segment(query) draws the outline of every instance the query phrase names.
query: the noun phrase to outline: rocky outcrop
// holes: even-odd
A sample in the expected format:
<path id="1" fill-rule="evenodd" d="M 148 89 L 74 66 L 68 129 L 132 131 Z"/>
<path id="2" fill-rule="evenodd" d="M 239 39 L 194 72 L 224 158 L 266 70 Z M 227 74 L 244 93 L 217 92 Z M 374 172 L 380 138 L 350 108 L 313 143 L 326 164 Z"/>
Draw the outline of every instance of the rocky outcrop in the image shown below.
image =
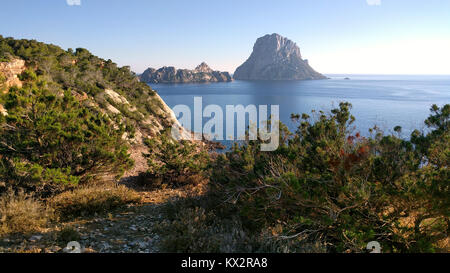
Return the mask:
<path id="1" fill-rule="evenodd" d="M 194 71 L 198 73 L 211 73 L 214 71 L 204 62 L 201 63 L 201 64 L 196 67 Z"/>
<path id="2" fill-rule="evenodd" d="M 153 111 L 155 115 L 144 116 L 142 113 L 123 96 L 111 89 L 106 89 L 97 95 L 93 101 L 88 101 L 84 104 L 91 107 L 97 107 L 105 114 L 109 116 L 121 115 L 126 115 L 127 112 L 137 117 L 141 120 L 141 125 L 147 129 L 147 133 L 142 130 L 144 128 L 135 127 L 136 131 L 134 139 L 129 139 L 133 145 L 141 141 L 142 136 L 153 136 L 157 135 L 169 124 L 176 128 L 181 139 L 188 139 L 189 133 L 181 125 L 177 119 L 174 112 L 170 108 L 156 92 L 148 101 L 154 105 Z M 125 134 L 124 138 L 128 136 Z"/>
<path id="3" fill-rule="evenodd" d="M 13 86 L 22 87 L 22 83 L 17 76 L 22 73 L 26 69 L 25 65 L 25 61 L 20 59 L 13 59 L 8 62 L 0 62 L 0 92 L 7 92 L 8 88 Z M 8 113 L 4 106 L 0 104 L 0 115 L 8 116 Z"/>
<path id="4" fill-rule="evenodd" d="M 0 104 L 0 115 L 2 115 L 7 116 L 8 114 L 7 110 L 4 108 L 2 104 Z"/>
<path id="5" fill-rule="evenodd" d="M 20 59 L 12 59 L 11 61 L 7 62 L 0 62 L 0 88 L 5 89 L 9 87 L 16 86 L 20 88 L 22 87 L 22 82 L 19 80 L 18 75 L 22 73 L 26 68 L 25 65 L 25 61 Z"/>
<path id="6" fill-rule="evenodd" d="M 255 44 L 251 55 L 245 63 L 238 67 L 233 76 L 236 80 L 309 80 L 326 79 L 326 77 L 314 70 L 309 64 L 307 60 L 303 60 L 298 46 L 292 41 L 278 34 L 266 35 L 258 39 Z"/>
<path id="7" fill-rule="evenodd" d="M 219 82 L 227 82 L 232 81 L 232 78 L 228 72 L 213 71 L 207 64 L 203 62 L 193 70 L 183 69 L 178 70 L 174 67 L 163 67 L 157 70 L 153 68 L 148 68 L 140 77 L 140 81 L 148 83 L 196 83 Z"/>

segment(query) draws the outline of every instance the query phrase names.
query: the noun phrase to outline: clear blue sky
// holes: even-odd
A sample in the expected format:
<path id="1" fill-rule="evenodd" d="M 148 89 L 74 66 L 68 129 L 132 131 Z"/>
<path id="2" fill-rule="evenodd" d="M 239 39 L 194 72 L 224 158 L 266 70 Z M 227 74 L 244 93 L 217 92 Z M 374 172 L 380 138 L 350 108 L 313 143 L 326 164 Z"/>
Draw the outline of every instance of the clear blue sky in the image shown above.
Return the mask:
<path id="1" fill-rule="evenodd" d="M 158 0 L 81 0 L 81 5 L 68 5 L 66 0 L 1 0 L 1 12 L 0 35 L 32 39 L 55 44 L 65 48 L 84 47 L 102 58 L 111 59 L 121 65 L 129 65 L 138 73 L 149 67 L 171 65 L 181 68 L 193 68 L 202 61 L 206 61 L 212 68 L 233 72 L 249 55 L 256 39 L 266 34 L 275 32 L 294 40 L 300 47 L 303 55 L 317 71 L 325 73 L 428 74 L 450 74 L 450 0 L 380 0 L 346 0 Z"/>

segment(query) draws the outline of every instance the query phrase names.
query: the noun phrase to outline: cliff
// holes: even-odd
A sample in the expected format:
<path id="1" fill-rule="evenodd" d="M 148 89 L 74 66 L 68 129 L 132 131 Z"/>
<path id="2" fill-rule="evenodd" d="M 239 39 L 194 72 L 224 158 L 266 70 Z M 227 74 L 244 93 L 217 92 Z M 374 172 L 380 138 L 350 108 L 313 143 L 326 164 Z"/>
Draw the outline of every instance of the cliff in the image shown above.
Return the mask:
<path id="1" fill-rule="evenodd" d="M 307 60 L 303 60 L 300 52 L 300 48 L 292 41 L 277 34 L 267 35 L 258 39 L 255 44 L 251 55 L 247 61 L 237 68 L 234 74 L 234 79 L 241 80 L 309 80 L 326 79 L 326 77 L 314 70 L 309 64 Z"/>
<path id="2" fill-rule="evenodd" d="M 22 82 L 19 80 L 18 75 L 20 75 L 25 69 L 25 61 L 24 61 L 20 59 L 11 59 L 10 61 L 6 62 L 0 62 L 0 91 L 5 90 L 9 87 L 16 86 L 20 88 L 21 86 L 22 88 Z"/>
<path id="3" fill-rule="evenodd" d="M 157 70 L 153 68 L 148 68 L 140 77 L 140 81 L 148 83 L 196 83 L 219 82 L 227 82 L 232 81 L 232 78 L 228 72 L 213 71 L 207 64 L 203 62 L 193 70 L 183 69 L 178 70 L 174 67 L 163 67 Z"/>

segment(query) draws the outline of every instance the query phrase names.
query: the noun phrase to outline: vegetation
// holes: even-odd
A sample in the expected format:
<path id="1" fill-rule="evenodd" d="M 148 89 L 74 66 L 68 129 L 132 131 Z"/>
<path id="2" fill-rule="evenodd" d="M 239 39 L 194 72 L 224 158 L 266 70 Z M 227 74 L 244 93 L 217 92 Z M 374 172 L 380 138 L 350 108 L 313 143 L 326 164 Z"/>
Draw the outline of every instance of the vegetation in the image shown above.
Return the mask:
<path id="1" fill-rule="evenodd" d="M 3 91 L 5 82 L 6 82 L 6 77 L 4 75 L 0 74 L 0 91 Z"/>
<path id="2" fill-rule="evenodd" d="M 296 133 L 289 132 L 285 126 L 281 126 L 280 147 L 274 153 L 260 152 L 260 141 L 252 141 L 241 147 L 236 145 L 232 151 L 221 155 L 210 162 L 211 193 L 202 200 L 182 203 L 163 228 L 166 238 L 162 245 L 168 251 L 207 252 L 224 251 L 225 246 L 241 241 L 246 241 L 251 250 L 241 248 L 236 244 L 231 248 L 236 251 L 297 252 L 301 251 L 362 252 L 369 241 L 380 241 L 385 252 L 428 252 L 443 251 L 442 241 L 448 238 L 449 222 L 449 139 L 450 105 L 432 107 L 432 115 L 425 121 L 430 130 L 426 135 L 415 131 L 409 141 L 397 136 L 401 129 L 397 126 L 395 135 L 384 135 L 377 127 L 372 130 L 372 136 L 367 138 L 349 130 L 355 119 L 350 114 L 351 104 L 341 103 L 339 108 L 332 110 L 330 114 L 312 112 L 318 117 L 314 120 L 307 114 L 291 116 L 299 124 Z M 212 237 L 217 238 L 218 242 L 203 240 Z M 195 163 L 204 164 L 203 160 Z"/>
<path id="3" fill-rule="evenodd" d="M 182 187 L 209 184 L 207 194 L 169 202 L 164 206 L 165 216 L 156 227 L 162 236 L 161 249 L 168 252 L 363 252 L 369 240 L 381 242 L 384 252 L 425 252 L 448 251 L 449 213 L 450 105 L 432 107 L 430 116 L 425 122 L 426 132 L 414 131 L 409 139 L 400 138 L 402 127 L 395 127 L 392 135 L 386 135 L 375 127 L 370 132 L 370 138 L 351 130 L 354 120 L 349 103 L 343 103 L 329 113 L 319 112 L 291 116 L 298 124 L 296 132 L 291 132 L 281 123 L 280 146 L 275 152 L 260 152 L 261 141 L 250 141 L 223 154 L 211 153 L 205 143 L 172 140 L 168 131 L 153 136 L 153 121 L 170 128 L 160 101 L 146 84 L 140 83 L 130 70 L 94 56 L 85 49 L 67 50 L 30 40 L 18 40 L 0 37 L 0 62 L 20 58 L 25 60 L 27 69 L 19 76 L 23 87 L 9 87 L 7 92 L 0 92 L 0 103 L 8 115 L 0 114 L 0 234 L 27 233 L 42 229 L 55 220 L 64 221 L 79 217 L 104 213 L 123 205 L 141 201 L 138 193 L 114 182 L 133 165 L 129 152 L 131 139 L 139 129 L 154 137 L 146 140 L 148 171 L 140 175 L 140 182 L 153 188 Z M 62 241 L 77 237 L 76 230 L 67 229 L 58 235 Z M 0 74 L 0 89 L 6 79 Z M 114 90 L 108 98 L 106 89 Z"/>
<path id="4" fill-rule="evenodd" d="M 53 209 L 50 208 L 44 205 L 33 197 L 22 192 L 16 194 L 11 191 L 0 196 L 0 235 L 11 233 L 29 233 L 42 228 L 45 228 L 54 217 Z"/>
<path id="5" fill-rule="evenodd" d="M 97 186 L 79 188 L 72 191 L 67 191 L 52 198 L 49 202 L 51 206 L 60 217 L 65 218 L 70 218 L 82 216 L 90 216 L 95 214 L 106 213 L 114 209 L 127 204 L 136 203 L 140 202 L 140 197 L 136 192 L 129 189 L 124 186 L 113 186 L 105 187 L 105 185 L 99 185 Z"/>
<path id="6" fill-rule="evenodd" d="M 57 240 L 63 243 L 63 244 L 67 244 L 67 242 L 78 241 L 80 240 L 80 236 L 78 232 L 72 227 L 68 227 L 64 227 L 64 228 L 58 232 L 57 236 Z"/>
<path id="7" fill-rule="evenodd" d="M 239 213 L 239 208 L 230 204 L 224 204 L 222 199 L 221 192 L 216 190 L 210 192 L 206 195 L 199 198 L 194 196 L 186 199 L 170 203 L 165 206 L 165 218 L 157 226 L 157 230 L 162 236 L 160 247 L 163 252 L 192 253 L 301 253 L 322 253 L 326 252 L 325 246 L 320 242 L 315 242 L 311 243 L 305 242 L 300 243 L 294 239 L 292 240 L 286 240 L 279 238 L 273 236 L 274 230 L 264 228 L 257 232 L 245 228 Z"/>
<path id="8" fill-rule="evenodd" d="M 150 184 L 157 187 L 163 184 L 167 186 L 181 186 L 185 184 L 193 184 L 198 183 L 205 179 L 205 171 L 208 165 L 209 160 L 209 156 L 206 150 L 200 144 L 193 142 L 184 140 L 180 141 L 175 141 L 170 135 L 170 130 L 166 130 L 160 134 L 157 138 L 147 139 L 145 143 L 148 147 L 149 153 L 146 155 L 148 159 L 148 171 L 141 176 L 141 183 L 146 184 Z"/>
<path id="9" fill-rule="evenodd" d="M 166 117 L 161 114 L 159 99 L 147 84 L 140 83 L 128 67 L 119 67 L 110 60 L 102 60 L 84 49 L 64 50 L 56 46 L 42 43 L 32 40 L 17 40 L 0 36 L 0 62 L 9 61 L 17 58 L 25 60 L 26 69 L 19 77 L 24 86 L 5 88 L 5 76 L 0 72 L 0 106 L 9 114 L 0 116 L 0 193 L 4 207 L 0 214 L 0 218 L 14 226 L 14 221 L 22 216 L 11 216 L 7 208 L 23 204 L 36 209 L 30 212 L 25 207 L 23 213 L 31 213 L 30 220 L 38 228 L 42 225 L 36 219 L 45 214 L 38 207 L 53 206 L 60 217 L 83 215 L 108 210 L 137 200 L 136 194 L 120 187 L 108 186 L 102 190 L 92 182 L 118 179 L 123 173 L 133 165 L 129 152 L 129 138 L 133 138 L 136 128 L 145 128 L 141 123 L 150 115 L 166 125 Z M 118 114 L 108 112 L 109 103 L 104 98 L 105 89 L 110 89 L 122 96 L 130 104 L 124 105 L 115 105 L 123 111 Z M 33 194 L 34 198 L 19 195 L 22 190 L 24 195 Z M 131 105 L 139 105 L 139 109 L 131 109 Z M 8 226 L 8 230 L 16 229 Z M 24 228 L 28 225 L 24 221 Z"/>
<path id="10" fill-rule="evenodd" d="M 449 210 L 449 175 L 448 171 L 450 104 L 441 108 L 433 106 L 433 114 L 425 123 L 433 130 L 426 135 L 415 132 L 410 142 L 392 135 L 385 136 L 375 128 L 373 138 L 364 138 L 358 133 L 352 134 L 349 129 L 354 120 L 350 113 L 351 104 L 341 103 L 339 108 L 332 110 L 330 116 L 320 112 L 317 120 L 313 123 L 308 115 L 294 115 L 293 119 L 298 121 L 299 125 L 294 135 L 285 130 L 281 137 L 281 145 L 275 153 L 261 153 L 257 141 L 219 157 L 213 172 L 213 180 L 224 188 L 227 195 L 238 207 L 245 226 L 251 230 L 258 231 L 265 227 L 272 227 L 278 223 L 283 223 L 279 235 L 292 238 L 297 237 L 309 242 L 319 240 L 326 242 L 330 251 L 362 251 L 368 242 L 375 240 L 381 242 L 385 251 L 394 252 L 435 252 L 435 243 L 447 237 Z"/>
<path id="11" fill-rule="evenodd" d="M 60 95 L 54 94 L 43 87 L 44 83 L 33 72 L 27 70 L 20 76 L 25 83 L 23 88 L 11 88 L 9 92 L 1 97 L 8 112 L 7 116 L 0 117 L 0 152 L 2 156 L 0 160 L 0 177 L 6 183 L 5 188 L 20 188 L 37 193 L 43 196 L 49 196 L 64 189 L 87 181 L 100 175 L 111 174 L 121 175 L 125 169 L 132 165 L 125 143 L 121 138 L 126 128 L 122 126 L 115 130 L 108 117 L 92 109 L 86 108 L 67 91 Z"/>
<path id="12" fill-rule="evenodd" d="M 41 76 L 46 81 L 48 90 L 60 89 L 69 90 L 81 95 L 86 94 L 100 104 L 101 102 L 97 96 L 106 89 L 110 89 L 125 97 L 130 103 L 136 107 L 138 112 L 145 117 L 162 115 L 159 110 L 161 106 L 159 100 L 155 96 L 156 93 L 146 84 L 139 81 L 135 74 L 131 72 L 129 67 L 119 67 L 110 60 L 104 60 L 91 54 L 88 50 L 82 48 L 64 50 L 57 46 L 43 43 L 32 40 L 18 40 L 11 38 L 4 38 L 0 35 L 0 61 L 6 61 L 15 58 L 19 58 L 26 61 L 26 66 L 33 69 L 37 76 Z M 141 116 L 134 116 L 132 115 L 124 117 L 136 125 L 143 126 Z M 160 122 L 167 126 L 165 119 L 161 118 Z"/>

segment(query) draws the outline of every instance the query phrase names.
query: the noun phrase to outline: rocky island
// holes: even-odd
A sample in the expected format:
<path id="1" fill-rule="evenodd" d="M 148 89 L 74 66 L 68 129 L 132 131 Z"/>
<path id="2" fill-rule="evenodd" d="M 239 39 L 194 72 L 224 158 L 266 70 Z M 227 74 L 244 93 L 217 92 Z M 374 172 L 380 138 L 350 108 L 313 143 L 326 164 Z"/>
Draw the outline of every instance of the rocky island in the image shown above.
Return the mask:
<path id="1" fill-rule="evenodd" d="M 232 78 L 228 72 L 224 72 L 216 71 L 212 70 L 205 62 L 203 62 L 193 70 L 185 69 L 180 69 L 178 70 L 174 67 L 163 67 L 157 70 L 153 68 L 148 68 L 140 77 L 140 81 L 148 83 L 196 83 L 219 82 L 228 82 L 232 81 Z"/>
<path id="2" fill-rule="evenodd" d="M 239 80 L 313 80 L 324 79 L 328 78 L 317 72 L 309 65 L 308 60 L 302 59 L 299 47 L 292 41 L 275 33 L 271 35 L 266 35 L 258 39 L 255 44 L 251 55 L 246 62 L 236 69 L 234 75 L 234 79 Z"/>

